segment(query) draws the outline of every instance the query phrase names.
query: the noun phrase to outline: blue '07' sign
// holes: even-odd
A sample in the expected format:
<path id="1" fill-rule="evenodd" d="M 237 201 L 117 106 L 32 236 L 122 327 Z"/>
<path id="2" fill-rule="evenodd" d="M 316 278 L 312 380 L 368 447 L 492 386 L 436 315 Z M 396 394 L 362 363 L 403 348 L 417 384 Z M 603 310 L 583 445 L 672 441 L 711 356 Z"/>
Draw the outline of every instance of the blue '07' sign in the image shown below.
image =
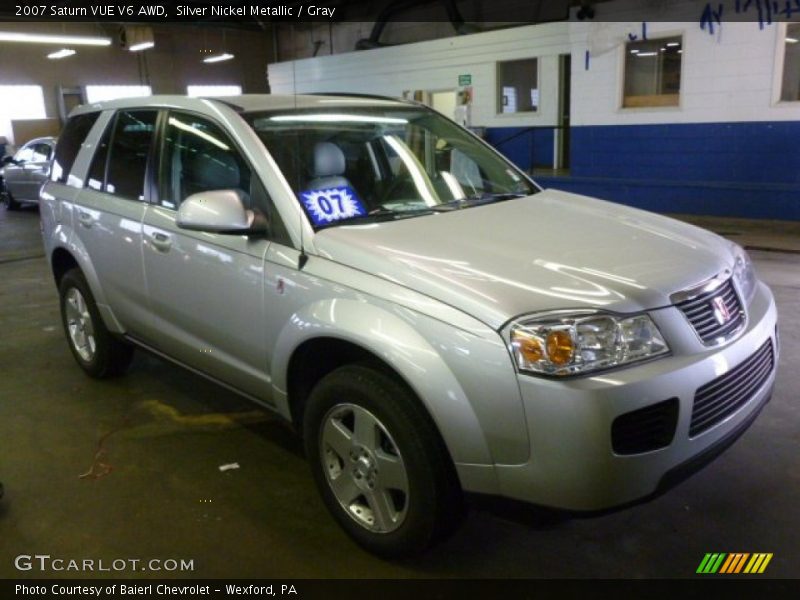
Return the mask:
<path id="1" fill-rule="evenodd" d="M 347 186 L 306 191 L 299 194 L 300 199 L 315 226 L 319 226 L 354 217 L 366 215 L 367 211 L 353 189 Z"/>

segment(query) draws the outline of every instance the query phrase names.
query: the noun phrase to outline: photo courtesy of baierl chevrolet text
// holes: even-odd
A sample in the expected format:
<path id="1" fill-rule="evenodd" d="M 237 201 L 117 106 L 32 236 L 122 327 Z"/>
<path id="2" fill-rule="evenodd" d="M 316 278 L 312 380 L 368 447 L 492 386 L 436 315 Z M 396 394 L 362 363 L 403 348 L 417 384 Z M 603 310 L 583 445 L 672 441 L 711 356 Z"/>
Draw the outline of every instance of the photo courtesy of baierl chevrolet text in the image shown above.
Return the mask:
<path id="1" fill-rule="evenodd" d="M 212 585 L 192 584 L 177 585 L 169 584 L 136 584 L 118 583 L 81 585 L 62 583 L 41 585 L 15 584 L 15 597 L 65 597 L 69 598 L 82 597 L 108 598 L 113 597 L 159 597 L 198 598 L 211 595 Z M 293 584 L 247 585 L 225 584 L 224 591 L 227 596 L 242 596 L 249 597 L 262 596 L 299 597 L 298 591 Z M 217 588 L 214 592 L 219 593 L 224 590 Z"/>
<path id="2" fill-rule="evenodd" d="M 800 0 L 0 0 L 0 599 L 298 598 L 302 599 L 627 598 L 800 598 L 800 302 Z"/>

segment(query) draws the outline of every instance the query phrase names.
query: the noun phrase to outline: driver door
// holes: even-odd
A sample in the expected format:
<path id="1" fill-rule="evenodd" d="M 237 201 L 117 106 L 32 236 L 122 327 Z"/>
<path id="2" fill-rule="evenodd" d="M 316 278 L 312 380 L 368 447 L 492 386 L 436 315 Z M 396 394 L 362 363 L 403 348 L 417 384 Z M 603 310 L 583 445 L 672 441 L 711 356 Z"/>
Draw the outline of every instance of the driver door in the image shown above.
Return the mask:
<path id="1" fill-rule="evenodd" d="M 269 400 L 269 378 L 267 372 L 267 345 L 264 324 L 264 258 L 270 243 L 268 237 L 224 234 L 183 230 L 176 225 L 177 211 L 182 201 L 194 193 L 223 189 L 237 189 L 254 210 L 266 199 L 260 183 L 230 137 L 211 120 L 194 114 L 172 111 L 164 116 L 157 203 L 148 206 L 144 218 L 144 267 L 152 319 L 143 341 L 168 356 L 260 399 Z"/>

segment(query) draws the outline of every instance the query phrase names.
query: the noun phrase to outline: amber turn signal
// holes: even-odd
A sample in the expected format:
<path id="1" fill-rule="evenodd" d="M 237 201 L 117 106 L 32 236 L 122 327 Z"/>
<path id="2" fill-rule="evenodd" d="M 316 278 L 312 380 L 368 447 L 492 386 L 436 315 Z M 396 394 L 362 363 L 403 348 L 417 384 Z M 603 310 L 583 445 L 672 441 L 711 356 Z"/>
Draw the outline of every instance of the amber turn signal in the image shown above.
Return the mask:
<path id="1" fill-rule="evenodd" d="M 524 331 L 516 331 L 513 335 L 513 343 L 516 347 L 519 354 L 529 363 L 535 363 L 541 360 L 544 354 L 542 346 L 539 340 L 531 334 Z"/>
<path id="2" fill-rule="evenodd" d="M 561 330 L 558 330 L 549 332 L 546 339 L 546 347 L 548 357 L 553 364 L 560 366 L 568 364 L 571 360 L 575 351 L 575 347 L 569 332 Z"/>

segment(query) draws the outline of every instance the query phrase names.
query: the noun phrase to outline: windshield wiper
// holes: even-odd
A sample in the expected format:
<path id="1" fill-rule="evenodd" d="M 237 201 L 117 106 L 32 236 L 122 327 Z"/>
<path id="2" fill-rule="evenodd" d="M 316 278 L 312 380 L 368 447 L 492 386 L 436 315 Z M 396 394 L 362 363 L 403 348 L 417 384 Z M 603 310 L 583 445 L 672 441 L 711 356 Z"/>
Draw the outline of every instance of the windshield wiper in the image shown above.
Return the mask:
<path id="1" fill-rule="evenodd" d="M 527 196 L 528 194 L 520 192 L 504 192 L 500 193 L 486 193 L 479 195 L 456 199 L 431 207 L 432 210 L 450 210 L 464 208 L 486 204 L 498 201 L 520 198 Z"/>
<path id="2" fill-rule="evenodd" d="M 364 215 L 357 215 L 317 226 L 317 230 L 325 229 L 329 227 L 356 223 L 371 222 L 379 222 L 391 220 L 397 220 L 428 214 L 435 212 L 436 207 L 427 207 L 409 210 L 376 209 Z"/>

